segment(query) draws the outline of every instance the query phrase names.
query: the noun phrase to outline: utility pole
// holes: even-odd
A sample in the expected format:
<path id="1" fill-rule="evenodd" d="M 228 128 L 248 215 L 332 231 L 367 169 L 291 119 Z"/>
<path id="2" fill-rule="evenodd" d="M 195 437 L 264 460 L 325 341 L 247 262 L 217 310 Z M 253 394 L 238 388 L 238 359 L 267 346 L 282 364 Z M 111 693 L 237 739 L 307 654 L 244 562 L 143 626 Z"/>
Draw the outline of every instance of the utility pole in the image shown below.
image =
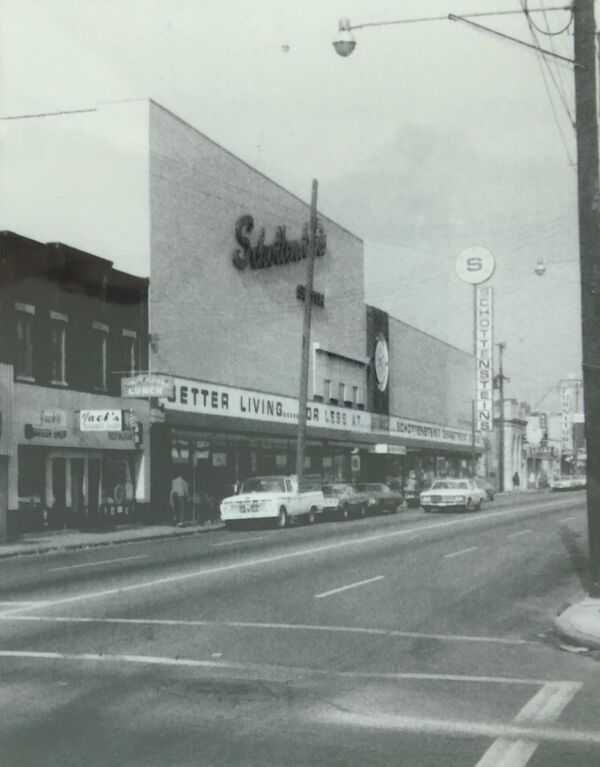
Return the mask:
<path id="1" fill-rule="evenodd" d="M 579 233 L 581 295 L 584 413 L 587 450 L 587 506 L 590 561 L 590 597 L 600 597 L 600 305 L 598 298 L 600 294 L 600 195 L 596 66 L 596 25 L 594 11 L 594 0 L 574 0 L 575 109 L 577 148 Z"/>
<path id="2" fill-rule="evenodd" d="M 500 413 L 499 438 L 499 449 L 498 447 L 499 461 L 498 467 L 499 476 L 498 480 L 499 482 L 498 487 L 499 493 L 505 490 L 504 472 L 505 473 L 505 425 L 504 402 L 504 383 L 505 377 L 503 373 L 503 353 L 506 346 L 506 342 L 501 342 L 497 344 L 499 351 L 499 372 L 497 378 L 499 391 Z"/>
<path id="3" fill-rule="evenodd" d="M 313 179 L 312 185 L 308 248 L 306 284 L 305 288 L 300 381 L 297 444 L 296 471 L 299 491 L 301 491 L 304 477 L 304 463 L 306 435 L 309 363 L 310 342 L 315 253 L 316 249 L 318 181 Z"/>

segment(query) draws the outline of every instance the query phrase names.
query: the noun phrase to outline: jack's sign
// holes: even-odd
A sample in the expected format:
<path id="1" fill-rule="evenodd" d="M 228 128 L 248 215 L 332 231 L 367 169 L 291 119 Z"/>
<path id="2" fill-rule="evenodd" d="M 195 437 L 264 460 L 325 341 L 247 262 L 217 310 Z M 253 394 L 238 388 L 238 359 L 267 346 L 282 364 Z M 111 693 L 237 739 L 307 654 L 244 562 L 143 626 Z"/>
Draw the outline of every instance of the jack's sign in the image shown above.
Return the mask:
<path id="1" fill-rule="evenodd" d="M 123 419 L 122 410 L 104 409 L 100 410 L 80 410 L 80 431 L 122 431 L 123 427 Z"/>

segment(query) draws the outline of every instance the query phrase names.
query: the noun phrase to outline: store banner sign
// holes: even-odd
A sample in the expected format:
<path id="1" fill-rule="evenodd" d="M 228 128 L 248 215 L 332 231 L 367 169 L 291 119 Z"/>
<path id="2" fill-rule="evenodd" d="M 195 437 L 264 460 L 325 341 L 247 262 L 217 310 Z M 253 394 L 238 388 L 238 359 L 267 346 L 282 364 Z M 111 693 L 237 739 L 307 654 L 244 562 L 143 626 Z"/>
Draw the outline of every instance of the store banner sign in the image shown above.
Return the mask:
<path id="1" fill-rule="evenodd" d="M 160 400 L 166 410 L 238 418 L 260 422 L 298 424 L 298 399 L 268 394 L 226 386 L 178 378 L 174 378 L 174 397 Z M 307 407 L 307 425 L 355 433 L 371 433 L 400 436 L 408 439 L 457 445 L 470 445 L 471 435 L 469 430 L 463 430 L 396 417 L 382 418 L 369 412 L 338 407 L 310 401 Z"/>
<path id="2" fill-rule="evenodd" d="M 569 452 L 573 450 L 573 405 L 571 388 L 567 385 L 563 385 L 562 389 L 561 404 L 561 452 Z"/>
<path id="3" fill-rule="evenodd" d="M 277 423 L 298 423 L 298 400 L 293 398 L 267 394 L 225 386 L 174 378 L 174 396 L 160 400 L 166 409 L 240 418 L 250 420 Z M 307 419 L 308 425 L 359 432 L 369 432 L 371 428 L 370 414 L 363 411 L 357 411 L 311 402 L 307 408 Z"/>
<path id="4" fill-rule="evenodd" d="M 80 431 L 110 432 L 123 430 L 123 410 L 102 409 L 100 410 L 80 410 Z"/>
<path id="5" fill-rule="evenodd" d="M 405 437 L 427 442 L 432 442 L 470 446 L 472 439 L 471 431 L 454 428 L 396 417 L 390 417 L 390 433 Z M 477 444 L 480 444 L 480 440 L 477 440 Z"/>
<path id="6" fill-rule="evenodd" d="M 493 427 L 493 287 L 484 284 L 476 285 L 475 312 L 476 356 L 477 418 L 477 430 L 488 433 Z"/>

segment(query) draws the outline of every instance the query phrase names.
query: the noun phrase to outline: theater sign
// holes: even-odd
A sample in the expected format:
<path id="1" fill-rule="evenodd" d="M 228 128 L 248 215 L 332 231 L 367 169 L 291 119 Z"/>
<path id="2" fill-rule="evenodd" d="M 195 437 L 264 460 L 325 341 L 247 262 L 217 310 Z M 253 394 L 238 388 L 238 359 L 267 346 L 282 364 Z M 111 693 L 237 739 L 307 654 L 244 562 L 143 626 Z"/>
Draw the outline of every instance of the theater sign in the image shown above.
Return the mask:
<path id="1" fill-rule="evenodd" d="M 287 424 L 298 424 L 298 399 L 222 385 L 179 378 L 173 378 L 174 390 L 172 397 L 159 400 L 165 410 L 242 419 L 255 422 Z M 309 402 L 307 406 L 307 428 L 317 427 L 358 434 L 377 434 L 400 437 L 409 442 L 413 441 L 452 445 L 470 445 L 471 431 L 392 416 L 383 420 L 370 412 L 339 407 L 319 402 Z"/>

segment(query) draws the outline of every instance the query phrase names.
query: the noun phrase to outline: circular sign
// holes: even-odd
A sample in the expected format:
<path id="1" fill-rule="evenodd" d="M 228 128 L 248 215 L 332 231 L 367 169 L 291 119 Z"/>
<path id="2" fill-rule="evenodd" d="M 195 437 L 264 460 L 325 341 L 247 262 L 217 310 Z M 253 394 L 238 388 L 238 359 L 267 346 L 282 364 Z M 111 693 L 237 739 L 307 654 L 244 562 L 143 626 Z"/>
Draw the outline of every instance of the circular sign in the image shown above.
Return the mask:
<path id="1" fill-rule="evenodd" d="M 486 248 L 479 246 L 472 246 L 461 251 L 458 256 L 456 262 L 456 271 L 458 276 L 464 281 L 471 284 L 479 284 L 485 282 L 493 275 L 495 268 L 495 260 L 493 254 Z"/>
<path id="2" fill-rule="evenodd" d="M 389 376 L 389 355 L 387 343 L 383 336 L 379 336 L 375 347 L 374 362 L 374 366 L 378 389 L 382 392 L 386 389 Z"/>

